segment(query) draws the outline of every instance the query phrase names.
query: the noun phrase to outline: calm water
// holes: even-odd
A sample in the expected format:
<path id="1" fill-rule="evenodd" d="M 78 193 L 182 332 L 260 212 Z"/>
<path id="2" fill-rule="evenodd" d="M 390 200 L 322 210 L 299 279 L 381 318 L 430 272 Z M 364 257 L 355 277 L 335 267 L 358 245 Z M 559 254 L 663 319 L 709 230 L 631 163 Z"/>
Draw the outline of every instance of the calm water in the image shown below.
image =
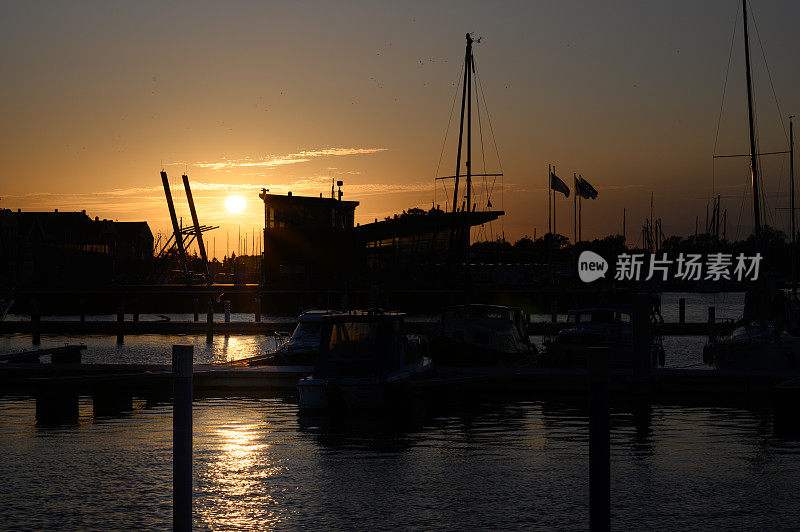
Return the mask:
<path id="1" fill-rule="evenodd" d="M 397 529 L 583 529 L 588 523 L 588 424 L 583 400 L 564 397 L 537 399 L 520 395 L 463 400 L 447 405 L 416 405 L 412 412 L 390 417 L 314 418 L 299 415 L 294 396 L 197 398 L 194 410 L 195 527 L 210 530 L 326 528 Z M 775 437 L 769 404 L 728 405 L 617 404 L 612 411 L 612 527 L 628 529 L 788 529 L 800 527 L 800 507 L 796 496 L 800 480 L 800 441 Z M 0 395 L 0 529 L 163 530 L 171 526 L 171 406 L 135 399 L 132 412 L 113 417 L 94 416 L 92 398 L 80 397 L 78 424 L 62 426 L 37 426 L 33 398 Z M 197 362 L 228 360 L 275 347 L 273 337 L 218 337 L 208 346 L 204 336 L 129 336 L 121 347 L 109 336 L 72 338 L 43 336 L 42 347 L 70 341 L 87 343 L 84 360 L 96 362 L 168 362 L 172 343 L 193 343 Z M 714 303 L 721 318 L 741 314 L 741 297 L 700 295 L 698 301 L 687 300 L 687 320 L 705 320 L 707 306 Z M 703 337 L 666 337 L 667 365 L 686 366 L 698 363 Z M 30 347 L 29 336 L 0 336 L 0 352 Z M 677 320 L 677 294 L 662 306 L 667 321 Z"/>
<path id="2" fill-rule="evenodd" d="M 586 529 L 588 517 L 588 430 L 586 414 L 580 402 L 534 401 L 511 398 L 475 401 L 387 420 L 366 417 L 344 420 L 299 417 L 292 398 L 226 398 L 195 401 L 194 503 L 196 528 L 218 530 L 280 528 L 443 529 Z M 800 527 L 800 508 L 795 494 L 800 483 L 800 442 L 773 437 L 770 408 L 619 405 L 612 412 L 612 523 L 615 528 L 786 529 Z M 36 427 L 34 401 L 28 398 L 0 398 L 0 502 L 0 527 L 8 529 L 168 529 L 171 522 L 171 406 L 146 407 L 143 401 L 135 401 L 133 412 L 122 417 L 94 418 L 91 398 L 81 398 L 79 425 L 58 427 Z"/>

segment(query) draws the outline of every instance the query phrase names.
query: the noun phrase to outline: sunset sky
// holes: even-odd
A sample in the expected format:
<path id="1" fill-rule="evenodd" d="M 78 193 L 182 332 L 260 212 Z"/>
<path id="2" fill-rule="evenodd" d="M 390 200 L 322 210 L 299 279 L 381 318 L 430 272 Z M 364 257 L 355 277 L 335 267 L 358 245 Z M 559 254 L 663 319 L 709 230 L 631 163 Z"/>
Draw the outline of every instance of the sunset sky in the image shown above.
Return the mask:
<path id="1" fill-rule="evenodd" d="M 257 191 L 329 196 L 331 178 L 344 180 L 344 199 L 360 201 L 355 221 L 365 223 L 414 206 L 445 205 L 445 192 L 433 177 L 454 174 L 457 130 L 454 115 L 437 171 L 463 58 L 466 31 L 483 38 L 473 51 L 488 109 L 481 109 L 486 171 L 506 173 L 492 188 L 491 203 L 508 214 L 484 236 L 540 235 L 547 229 L 547 163 L 571 186 L 573 171 L 581 174 L 601 192 L 597 200 L 583 203 L 584 238 L 621 232 L 623 206 L 628 208 L 628 240 L 635 243 L 653 191 L 666 234 L 693 234 L 697 214 L 702 227 L 711 192 L 722 193 L 730 237 L 750 232 L 747 159 L 712 160 L 720 115 L 716 154 L 748 152 L 740 3 L 736 0 L 658 2 L 634 0 L 607 2 L 164 2 L 4 2 L 0 22 L 0 207 L 29 210 L 87 210 L 88 215 L 125 221 L 148 220 L 154 233 L 168 231 L 169 219 L 158 172 L 164 168 L 177 186 L 184 170 L 190 176 L 201 222 L 222 226 L 211 235 L 218 258 L 225 254 L 226 235 L 235 251 L 236 234 L 260 230 L 264 217 Z M 754 1 L 750 30 L 761 151 L 787 150 L 788 114 L 800 112 L 800 71 L 798 67 L 800 2 Z M 764 158 L 767 222 L 785 229 L 788 182 L 788 156 Z M 558 231 L 572 237 L 572 197 L 558 201 Z M 230 195 L 241 195 L 247 201 L 243 213 L 231 214 L 224 205 Z M 474 169 L 482 170 L 480 139 L 474 117 Z M 180 215 L 189 220 L 183 193 L 176 194 Z M 733 54 L 725 83 L 732 38 Z"/>

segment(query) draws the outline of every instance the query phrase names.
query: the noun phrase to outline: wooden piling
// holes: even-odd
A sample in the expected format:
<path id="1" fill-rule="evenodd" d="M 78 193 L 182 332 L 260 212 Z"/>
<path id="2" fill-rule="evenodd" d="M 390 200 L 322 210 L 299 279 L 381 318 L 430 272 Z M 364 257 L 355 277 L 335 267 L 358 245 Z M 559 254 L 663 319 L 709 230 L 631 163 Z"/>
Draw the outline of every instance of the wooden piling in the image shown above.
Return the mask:
<path id="1" fill-rule="evenodd" d="M 261 299 L 260 297 L 256 297 L 255 299 L 254 297 L 254 319 L 256 323 L 260 323 L 261 321 Z"/>
<path id="2" fill-rule="evenodd" d="M 708 333 L 709 341 L 714 341 L 716 338 L 716 332 L 715 321 L 716 323 L 715 314 L 715 306 L 708 306 Z"/>
<path id="3" fill-rule="evenodd" d="M 678 320 L 680 324 L 684 324 L 685 322 L 685 306 L 686 302 L 685 298 L 680 298 L 679 301 L 679 320 Z"/>
<path id="4" fill-rule="evenodd" d="M 230 323 L 231 304 L 230 300 L 225 300 L 224 303 L 224 321 L 226 324 Z"/>
<path id="5" fill-rule="evenodd" d="M 40 345 L 41 341 L 40 336 L 40 324 L 41 320 L 40 311 L 39 301 L 35 299 L 31 303 L 31 318 L 32 340 L 32 345 Z"/>
<path id="6" fill-rule="evenodd" d="M 609 395 L 610 374 L 609 367 L 609 348 L 590 348 L 589 358 L 589 443 L 590 531 L 604 531 L 610 529 L 610 440 Z"/>
<path id="7" fill-rule="evenodd" d="M 637 293 L 633 295 L 633 334 L 634 374 L 637 381 L 646 381 L 650 375 L 651 363 L 650 328 L 650 303 L 648 294 L 644 293 Z"/>
<path id="8" fill-rule="evenodd" d="M 199 299 L 194 297 L 193 302 L 193 321 L 198 323 L 199 319 Z"/>
<path id="9" fill-rule="evenodd" d="M 191 531 L 192 519 L 192 390 L 193 372 L 193 345 L 173 345 L 172 355 L 173 401 L 173 531 Z"/>
<path id="10" fill-rule="evenodd" d="M 83 323 L 86 321 L 86 300 L 85 298 L 81 298 L 79 302 L 79 308 L 80 322 Z"/>
<path id="11" fill-rule="evenodd" d="M 136 298 L 133 301 L 133 313 L 132 318 L 134 323 L 138 323 L 139 321 L 139 300 L 140 299 Z"/>
<path id="12" fill-rule="evenodd" d="M 116 342 L 120 345 L 124 344 L 124 310 L 120 305 L 117 312 L 117 335 Z"/>
<path id="13" fill-rule="evenodd" d="M 207 311 L 207 344 L 213 344 L 213 324 L 214 318 L 213 299 L 209 299 Z"/>

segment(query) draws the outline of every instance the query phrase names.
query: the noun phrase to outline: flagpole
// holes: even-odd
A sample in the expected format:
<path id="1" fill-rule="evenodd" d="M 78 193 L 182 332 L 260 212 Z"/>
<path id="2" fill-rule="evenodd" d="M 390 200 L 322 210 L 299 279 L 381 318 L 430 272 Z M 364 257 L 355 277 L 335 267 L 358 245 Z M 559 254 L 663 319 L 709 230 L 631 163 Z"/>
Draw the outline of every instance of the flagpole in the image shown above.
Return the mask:
<path id="1" fill-rule="evenodd" d="M 578 203 L 577 185 L 576 187 L 577 181 L 576 174 L 574 171 L 573 175 L 574 181 L 573 179 L 574 197 L 573 219 L 574 227 L 574 236 L 573 243 L 576 243 L 578 238 L 577 221 L 577 201 Z"/>
<path id="2" fill-rule="evenodd" d="M 582 239 L 582 204 L 581 199 L 583 198 L 578 198 L 578 240 L 581 241 Z M 578 177 L 582 180 L 582 175 Z"/>
<path id="3" fill-rule="evenodd" d="M 552 184 L 551 180 L 551 176 L 552 172 L 550 163 L 548 165 L 547 187 L 548 191 L 548 233 L 552 233 L 552 217 L 551 184 Z"/>
<path id="4" fill-rule="evenodd" d="M 556 202 L 556 196 L 557 195 L 553 194 L 553 231 L 554 237 L 556 233 L 557 235 L 557 223 Z M 555 173 L 555 165 L 553 165 L 553 173 Z"/>

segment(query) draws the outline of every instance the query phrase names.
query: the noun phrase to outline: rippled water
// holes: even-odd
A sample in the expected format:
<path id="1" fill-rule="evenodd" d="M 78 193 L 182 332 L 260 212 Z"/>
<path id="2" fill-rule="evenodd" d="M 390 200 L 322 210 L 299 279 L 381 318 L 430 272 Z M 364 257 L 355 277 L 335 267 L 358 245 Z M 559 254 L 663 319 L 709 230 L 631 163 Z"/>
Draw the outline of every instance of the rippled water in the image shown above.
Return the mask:
<path id="1" fill-rule="evenodd" d="M 198 397 L 194 409 L 194 518 L 196 528 L 216 530 L 325 528 L 398 529 L 586 529 L 588 521 L 588 421 L 583 398 L 511 396 L 459 399 L 446 404 L 414 404 L 410 411 L 391 415 L 340 418 L 299 416 L 294 397 L 264 393 L 259 397 Z M 800 527 L 800 508 L 796 494 L 800 481 L 800 441 L 775 437 L 770 404 L 619 404 L 612 409 L 612 527 L 622 529 L 787 529 Z M 163 530 L 171 527 L 172 406 L 135 398 L 132 412 L 110 417 L 95 415 L 92 397 L 80 397 L 78 423 L 64 426 L 36 426 L 36 401 L 29 397 L 0 397 L 0 529 Z M 124 346 L 116 346 L 113 336 L 43 337 L 43 347 L 68 340 L 88 343 L 84 360 L 100 362 L 168 362 L 172 343 L 193 343 L 197 362 L 226 360 L 273 348 L 275 339 L 259 336 L 218 337 L 208 346 L 204 336 L 127 336 Z M 667 365 L 686 365 L 698 362 L 704 337 L 667 337 Z M 702 321 L 707 311 L 689 309 L 715 303 L 718 316 L 741 313 L 741 300 L 720 301 L 701 294 L 699 301 L 687 302 L 687 320 Z M 29 347 L 29 338 L 19 335 L 0 338 L 0 348 Z M 673 296 L 674 317 L 664 312 L 668 322 L 677 319 L 677 295 Z"/>
<path id="2" fill-rule="evenodd" d="M 372 417 L 341 419 L 299 417 L 292 397 L 197 399 L 194 410 L 194 521 L 200 530 L 328 528 L 396 529 L 401 528 L 582 529 L 588 522 L 588 425 L 583 402 L 533 401 L 510 397 L 447 406 L 388 419 Z M 773 437 L 770 409 L 758 406 L 740 407 L 616 405 L 612 413 L 612 525 L 616 528 L 786 529 L 800 525 L 796 491 L 800 483 L 800 442 Z M 0 529 L 169 529 L 171 522 L 171 408 L 135 402 L 133 412 L 121 417 L 93 418 L 91 398 L 81 398 L 79 425 L 37 428 L 32 398 L 0 398 L 0 502 Z"/>

